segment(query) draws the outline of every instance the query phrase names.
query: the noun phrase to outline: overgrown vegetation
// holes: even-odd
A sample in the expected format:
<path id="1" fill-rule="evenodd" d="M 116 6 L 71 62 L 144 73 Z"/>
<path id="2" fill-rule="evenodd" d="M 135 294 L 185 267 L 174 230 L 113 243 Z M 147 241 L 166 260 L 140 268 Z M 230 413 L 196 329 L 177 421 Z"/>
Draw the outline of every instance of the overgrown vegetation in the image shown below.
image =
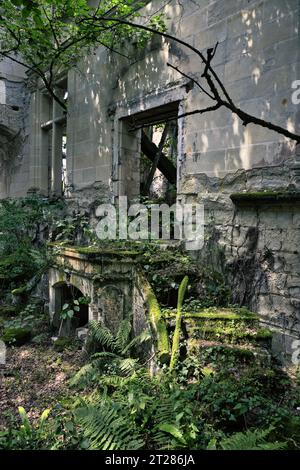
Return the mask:
<path id="1" fill-rule="evenodd" d="M 0 430 L 0 449 L 236 449 L 300 449 L 300 382 L 299 371 L 289 374 L 276 364 L 269 351 L 271 332 L 260 326 L 257 316 L 244 308 L 230 307 L 230 292 L 222 275 L 207 268 L 202 270 L 197 262 L 182 252 L 179 248 L 167 250 L 154 243 L 108 243 L 101 246 L 85 246 L 76 248 L 95 257 L 100 250 L 109 250 L 114 253 L 126 252 L 138 262 L 143 273 L 150 282 L 148 303 L 153 316 L 148 328 L 138 336 L 134 335 L 130 316 L 122 322 L 116 335 L 99 322 L 91 322 L 87 341 L 81 354 L 84 365 L 70 380 L 62 395 L 56 395 L 32 414 L 34 410 L 21 408 Z M 47 249 L 47 240 L 78 244 L 80 236 L 72 239 L 70 224 L 86 243 L 89 231 L 84 217 L 74 214 L 59 222 L 63 208 L 60 202 L 51 202 L 30 198 L 28 200 L 6 201 L 0 204 L 1 216 L 0 246 L 3 264 L 6 257 L 12 264 L 9 272 L 2 270 L 0 318 L 0 330 L 11 351 L 21 347 L 23 340 L 29 341 L 30 351 L 37 354 L 55 354 L 57 358 L 51 366 L 60 375 L 63 355 L 76 353 L 83 345 L 69 337 L 63 337 L 51 343 L 52 333 L 38 291 L 39 281 L 51 258 Z M 62 313 L 65 318 L 73 317 L 81 302 L 77 298 L 63 306 Z M 44 383 L 47 379 L 48 371 L 35 369 L 33 380 Z M 9 258 L 20 250 L 24 252 L 24 265 Z M 17 376 L 7 378 L 10 384 L 18 380 Z M 10 275 L 19 269 L 18 277 Z M 24 333 L 20 343 L 20 331 Z"/>

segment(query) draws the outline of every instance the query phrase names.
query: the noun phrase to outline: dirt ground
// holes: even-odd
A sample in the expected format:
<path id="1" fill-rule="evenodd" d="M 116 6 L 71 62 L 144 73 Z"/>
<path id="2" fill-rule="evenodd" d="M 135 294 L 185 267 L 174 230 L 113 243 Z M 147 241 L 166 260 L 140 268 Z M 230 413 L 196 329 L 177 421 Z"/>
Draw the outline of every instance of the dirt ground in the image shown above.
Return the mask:
<path id="1" fill-rule="evenodd" d="M 28 344 L 21 347 L 8 347 L 5 367 L 0 370 L 0 429 L 3 429 L 11 420 L 11 416 L 18 416 L 18 406 L 24 407 L 30 419 L 34 420 L 39 417 L 44 409 L 53 407 L 61 397 L 65 397 L 71 394 L 68 388 L 68 379 L 83 365 L 84 355 L 81 350 L 67 350 L 63 352 L 56 352 L 53 348 L 52 344 L 40 346 L 40 345 Z"/>

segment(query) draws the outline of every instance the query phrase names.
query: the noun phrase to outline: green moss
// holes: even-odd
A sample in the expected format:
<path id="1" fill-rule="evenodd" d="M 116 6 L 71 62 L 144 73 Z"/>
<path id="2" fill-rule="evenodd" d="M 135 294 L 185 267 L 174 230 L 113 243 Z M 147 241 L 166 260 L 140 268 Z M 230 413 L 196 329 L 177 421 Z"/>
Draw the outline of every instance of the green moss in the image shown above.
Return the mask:
<path id="1" fill-rule="evenodd" d="M 140 251 L 128 249 L 109 248 L 94 246 L 82 246 L 58 245 L 53 243 L 49 246 L 54 246 L 58 248 L 62 248 L 66 250 L 74 251 L 80 254 L 87 255 L 91 255 L 92 257 L 103 256 L 110 256 L 127 257 L 140 255 L 141 253 Z"/>
<path id="2" fill-rule="evenodd" d="M 160 308 L 156 297 L 148 281 L 144 280 L 144 287 L 146 294 L 148 304 L 149 308 L 149 320 L 156 337 L 157 349 L 158 353 L 158 357 L 161 363 L 165 363 L 169 361 L 170 350 L 169 339 L 166 324 L 162 316 Z"/>
<path id="3" fill-rule="evenodd" d="M 183 315 L 186 319 L 190 318 L 199 319 L 224 320 L 222 321 L 239 320 L 248 321 L 259 320 L 259 316 L 245 309 L 230 309 L 222 308 L 218 309 L 210 308 L 209 309 L 205 309 L 194 312 L 183 311 Z M 176 315 L 176 310 L 172 309 L 164 310 L 163 315 L 166 317 L 172 317 Z"/>
<path id="4" fill-rule="evenodd" d="M 57 352 L 61 352 L 63 351 L 72 345 L 72 339 L 69 337 L 60 337 L 62 338 L 58 338 L 54 343 L 54 348 Z"/>
<path id="5" fill-rule="evenodd" d="M 203 325 L 197 325 L 190 329 L 189 331 L 195 335 L 208 339 L 214 339 L 228 341 L 229 339 L 233 341 L 248 341 L 256 343 L 257 342 L 269 340 L 272 338 L 272 334 L 269 330 L 265 329 L 261 329 L 250 331 L 246 329 L 240 324 L 236 326 L 221 326 L 219 325 L 215 326 L 211 324 L 205 324 Z"/>
<path id="6" fill-rule="evenodd" d="M 184 297 L 189 280 L 188 276 L 185 276 L 180 285 L 178 295 L 177 311 L 176 318 L 176 322 L 175 329 L 173 337 L 172 351 L 170 363 L 170 370 L 173 370 L 178 358 L 179 354 L 180 335 L 181 329 L 182 307 Z"/>
<path id="7" fill-rule="evenodd" d="M 262 340 L 271 340 L 273 336 L 273 332 L 266 328 L 261 328 L 257 330 L 256 335 L 257 339 Z"/>
<path id="8" fill-rule="evenodd" d="M 140 253 L 139 251 L 129 250 L 105 250 L 101 252 L 101 254 L 106 255 L 110 255 L 122 257 L 128 257 L 132 256 L 134 257 L 140 255 Z"/>
<path id="9" fill-rule="evenodd" d="M 7 344 L 10 345 L 20 346 L 28 342 L 31 338 L 31 330 L 28 328 L 7 328 L 6 330 L 5 328 L 3 335 L 1 339 Z"/>

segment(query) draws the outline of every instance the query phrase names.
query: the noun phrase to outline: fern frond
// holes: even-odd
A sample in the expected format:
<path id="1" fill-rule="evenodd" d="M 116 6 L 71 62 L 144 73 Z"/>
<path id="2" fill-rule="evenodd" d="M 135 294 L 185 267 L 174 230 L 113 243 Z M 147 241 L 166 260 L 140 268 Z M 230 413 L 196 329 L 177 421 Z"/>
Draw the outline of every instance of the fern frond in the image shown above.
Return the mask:
<path id="1" fill-rule="evenodd" d="M 156 423 L 153 429 L 152 440 L 153 438 L 154 446 L 155 448 L 161 450 L 168 450 L 182 448 L 183 446 L 183 437 L 178 428 L 178 423 L 176 422 L 176 418 L 180 409 L 184 409 L 187 403 L 182 403 L 181 401 L 174 403 L 173 397 L 166 396 L 161 398 L 160 402 L 158 402 L 154 411 L 154 419 Z M 166 429 L 171 429 L 174 427 L 178 430 L 177 439 L 175 435 L 170 432 L 166 432 Z M 180 435 L 180 439 L 178 438 Z"/>
<path id="2" fill-rule="evenodd" d="M 117 375 L 102 375 L 100 381 L 101 381 L 101 385 L 111 387 L 116 389 L 121 388 L 125 386 L 131 381 L 133 376 L 132 375 L 128 377 L 124 377 Z"/>
<path id="3" fill-rule="evenodd" d="M 84 437 L 89 441 L 89 450 L 136 450 L 144 447 L 144 442 L 136 429 L 132 426 L 130 417 L 121 415 L 120 411 L 113 406 L 114 404 L 107 401 L 97 406 L 87 406 L 76 410 L 75 417 L 77 424 L 81 427 Z"/>
<path id="4" fill-rule="evenodd" d="M 118 329 L 117 333 L 115 337 L 115 341 L 116 347 L 120 352 L 125 348 L 129 341 L 130 335 L 132 328 L 131 322 L 128 319 L 124 319 L 121 323 Z"/>
<path id="5" fill-rule="evenodd" d="M 89 363 L 80 368 L 80 370 L 70 379 L 69 384 L 72 387 L 82 387 L 86 385 L 92 378 L 95 372 L 95 366 L 93 363 Z"/>
<path id="6" fill-rule="evenodd" d="M 220 443 L 220 445 L 223 450 L 280 450 L 286 448 L 287 444 L 286 442 L 268 442 L 267 438 L 274 428 L 270 426 L 268 429 L 262 430 L 250 430 L 243 432 L 236 433 L 229 437 L 224 439 Z"/>
<path id="7" fill-rule="evenodd" d="M 105 357 L 98 357 L 93 359 L 90 363 L 88 363 L 81 368 L 70 380 L 69 384 L 73 387 L 83 388 L 87 386 L 92 382 L 99 379 L 101 377 L 103 366 L 105 363 Z M 115 357 L 119 358 L 118 356 Z"/>
<path id="8" fill-rule="evenodd" d="M 120 363 L 119 367 L 122 373 L 126 375 L 127 376 L 133 374 L 137 368 L 139 363 L 139 361 L 138 359 L 128 358 L 124 358 Z"/>
<path id="9" fill-rule="evenodd" d="M 100 322 L 99 322 L 92 320 L 90 323 L 90 334 L 92 339 L 100 346 L 102 346 L 108 348 L 113 352 L 117 351 L 116 350 L 116 346 L 115 339 L 113 335 L 109 329 Z"/>
<path id="10" fill-rule="evenodd" d="M 151 334 L 149 330 L 145 329 L 142 333 L 131 340 L 127 346 L 123 349 L 122 354 L 122 355 L 126 355 L 126 353 L 130 351 L 134 346 L 140 345 L 150 340 L 151 338 Z"/>
<path id="11" fill-rule="evenodd" d="M 94 359 L 121 359 L 121 356 L 115 353 L 114 353 L 107 351 L 101 351 L 103 352 L 94 353 L 91 357 L 92 361 Z"/>

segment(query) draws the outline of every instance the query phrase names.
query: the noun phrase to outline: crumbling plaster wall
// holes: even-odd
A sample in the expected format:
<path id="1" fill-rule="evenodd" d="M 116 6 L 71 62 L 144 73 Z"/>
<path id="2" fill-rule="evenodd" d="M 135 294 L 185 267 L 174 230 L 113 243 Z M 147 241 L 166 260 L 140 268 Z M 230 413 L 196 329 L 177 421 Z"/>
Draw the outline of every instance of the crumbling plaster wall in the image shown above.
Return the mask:
<path id="1" fill-rule="evenodd" d="M 0 198 L 11 197 L 16 197 L 25 195 L 28 188 L 29 158 L 29 121 L 28 117 L 29 107 L 29 94 L 26 88 L 26 79 L 24 68 L 6 58 L 0 62 Z"/>

